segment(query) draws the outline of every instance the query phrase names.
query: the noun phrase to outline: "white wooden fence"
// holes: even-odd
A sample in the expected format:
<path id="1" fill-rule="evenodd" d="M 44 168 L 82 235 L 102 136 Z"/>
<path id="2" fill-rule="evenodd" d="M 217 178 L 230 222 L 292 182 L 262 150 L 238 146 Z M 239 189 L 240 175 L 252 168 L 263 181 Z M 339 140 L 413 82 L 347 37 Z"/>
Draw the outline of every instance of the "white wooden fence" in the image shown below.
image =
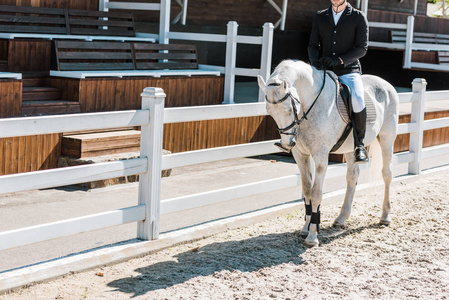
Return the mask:
<path id="1" fill-rule="evenodd" d="M 127 175 L 140 174 L 138 205 L 108 212 L 3 232 L 0 233 L 0 250 L 102 228 L 133 222 L 138 222 L 137 238 L 146 240 L 157 239 L 159 234 L 159 221 L 160 215 L 243 197 L 301 185 L 299 174 L 197 194 L 174 198 L 161 201 L 160 197 L 161 179 L 161 170 L 202 163 L 234 158 L 266 154 L 278 152 L 272 141 L 268 141 L 172 154 L 162 156 L 163 124 L 170 123 L 266 115 L 265 104 L 259 103 L 173 108 L 164 108 L 165 93 L 159 88 L 146 88 L 142 94 L 142 110 L 34 117 L 0 119 L 0 138 L 18 136 L 129 126 L 141 126 L 141 158 L 120 161 L 9 175 L 0 176 L 0 194 L 66 185 Z M 424 121 L 424 102 L 428 101 L 449 99 L 449 91 L 426 92 L 426 81 L 422 79 L 414 79 L 412 93 L 400 93 L 400 102 L 412 104 L 411 122 L 398 125 L 399 134 L 410 133 L 410 151 L 394 154 L 393 164 L 408 163 L 410 175 L 420 173 L 422 159 L 428 158 L 449 153 L 449 144 L 441 145 L 422 149 L 423 131 L 438 128 L 449 127 L 449 117 Z M 346 168 L 344 164 L 328 167 L 327 178 L 345 176 Z"/>
<path id="2" fill-rule="evenodd" d="M 405 43 L 395 42 L 391 43 L 383 42 L 370 41 L 369 44 L 372 47 L 376 47 L 397 50 L 405 50 L 403 68 L 409 69 L 412 68 L 441 71 L 449 71 L 449 65 L 444 65 L 427 63 L 413 62 L 412 59 L 412 51 L 442 51 L 449 52 L 449 45 L 440 44 L 420 43 L 413 42 L 414 34 L 414 16 L 409 16 L 407 19 L 407 24 L 376 22 L 369 22 L 369 26 L 372 28 L 384 28 L 393 30 L 397 29 L 406 31 L 406 39 Z"/>

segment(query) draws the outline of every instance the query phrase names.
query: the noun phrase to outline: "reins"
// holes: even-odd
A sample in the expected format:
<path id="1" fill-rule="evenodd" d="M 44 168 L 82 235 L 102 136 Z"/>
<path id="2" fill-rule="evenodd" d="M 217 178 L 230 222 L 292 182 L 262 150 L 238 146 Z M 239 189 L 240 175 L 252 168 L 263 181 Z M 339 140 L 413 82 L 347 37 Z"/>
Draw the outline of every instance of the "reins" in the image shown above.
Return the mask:
<path id="1" fill-rule="evenodd" d="M 293 109 L 294 115 L 295 120 L 288 126 L 284 128 L 281 128 L 277 127 L 278 130 L 280 134 L 289 135 L 296 135 L 296 129 L 295 131 L 290 133 L 284 131 L 287 131 L 295 126 L 299 126 L 304 120 L 308 120 L 307 117 L 313 107 L 321 95 L 325 85 L 326 79 L 326 70 L 323 70 L 324 77 L 322 86 L 319 93 L 318 94 L 312 104 L 307 111 L 308 112 L 303 112 L 303 116 L 299 120 L 298 115 L 298 114 L 295 103 L 294 102 L 300 103 L 299 99 L 297 99 L 290 93 L 292 92 L 287 92 L 285 96 L 279 100 L 277 101 L 269 101 L 267 97 L 265 96 L 266 101 L 272 104 L 279 104 L 290 98 Z M 268 86 L 280 86 L 280 84 L 278 83 L 270 83 L 272 84 L 268 84 Z"/>

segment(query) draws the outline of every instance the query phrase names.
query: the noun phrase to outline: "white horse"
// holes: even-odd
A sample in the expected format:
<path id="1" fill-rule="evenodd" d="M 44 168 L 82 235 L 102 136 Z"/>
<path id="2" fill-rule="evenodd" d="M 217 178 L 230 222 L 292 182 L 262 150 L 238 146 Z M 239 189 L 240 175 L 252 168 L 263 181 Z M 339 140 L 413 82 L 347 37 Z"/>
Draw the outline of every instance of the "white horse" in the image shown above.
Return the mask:
<path id="1" fill-rule="evenodd" d="M 345 129 L 346 125 L 341 116 L 336 104 L 337 92 L 336 78 L 301 61 L 285 60 L 278 65 L 265 84 L 263 77 L 258 76 L 259 86 L 266 96 L 266 105 L 267 111 L 274 119 L 281 135 L 280 148 L 292 152 L 300 171 L 306 210 L 305 224 L 301 231 L 301 235 L 305 237 L 305 245 L 310 247 L 319 245 L 318 236 L 320 217 L 320 205 L 322 201 L 322 187 L 328 165 L 328 158 L 330 151 L 337 142 Z M 369 145 L 377 137 L 381 148 L 383 161 L 382 174 L 385 185 L 385 191 L 380 224 L 388 225 L 390 221 L 390 198 L 389 194 L 392 177 L 392 159 L 394 142 L 397 134 L 398 114 L 398 95 L 394 88 L 387 82 L 379 77 L 368 75 L 362 75 L 365 91 L 365 102 L 371 100 L 374 106 L 375 118 L 372 124 L 367 124 L 365 139 L 365 145 Z M 346 140 L 335 153 L 344 154 L 347 162 L 347 187 L 344 203 L 339 214 L 333 225 L 341 228 L 350 215 L 353 198 L 359 174 L 359 165 L 355 164 L 353 135 L 351 133 Z M 316 163 L 314 173 L 312 169 L 311 159 Z"/>

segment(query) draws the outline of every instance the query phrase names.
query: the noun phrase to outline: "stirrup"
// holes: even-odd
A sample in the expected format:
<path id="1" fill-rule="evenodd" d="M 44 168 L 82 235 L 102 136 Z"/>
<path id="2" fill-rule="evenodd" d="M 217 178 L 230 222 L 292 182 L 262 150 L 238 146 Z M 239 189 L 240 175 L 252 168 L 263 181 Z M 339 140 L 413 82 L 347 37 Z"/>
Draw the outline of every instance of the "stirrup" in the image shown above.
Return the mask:
<path id="1" fill-rule="evenodd" d="M 354 153 L 355 157 L 355 163 L 358 164 L 365 163 L 369 162 L 369 158 L 368 153 L 365 147 L 363 146 L 357 146 L 355 149 Z M 364 158 L 357 155 L 358 150 L 363 151 L 364 156 L 365 156 Z"/>

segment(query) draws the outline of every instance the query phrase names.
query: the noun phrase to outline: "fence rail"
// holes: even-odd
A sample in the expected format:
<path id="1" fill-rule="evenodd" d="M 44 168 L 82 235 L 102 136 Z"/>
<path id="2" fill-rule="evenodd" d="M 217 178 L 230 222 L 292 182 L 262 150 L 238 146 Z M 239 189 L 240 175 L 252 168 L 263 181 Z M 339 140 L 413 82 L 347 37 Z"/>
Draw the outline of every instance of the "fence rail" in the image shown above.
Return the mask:
<path id="1" fill-rule="evenodd" d="M 165 95 L 161 89 L 147 87 L 142 94 L 142 109 L 133 111 L 25 118 L 0 119 L 0 126 L 5 125 L 17 134 L 26 134 L 26 127 L 32 124 L 34 134 L 44 133 L 61 129 L 62 124 L 71 130 L 89 129 L 114 126 L 119 127 L 133 125 L 141 125 L 141 153 L 140 158 L 117 162 L 0 176 L 0 192 L 4 193 L 69 184 L 133 174 L 140 174 L 138 205 L 108 212 L 3 232 L 0 233 L 0 250 L 19 246 L 91 230 L 132 222 L 138 222 L 137 238 L 146 240 L 157 239 L 159 234 L 159 221 L 160 215 L 286 188 L 300 186 L 300 178 L 298 174 L 197 194 L 163 200 L 160 199 L 161 171 L 166 169 L 226 159 L 266 154 L 278 152 L 272 141 L 245 144 L 172 154 L 162 156 L 162 145 L 163 125 L 168 123 L 267 115 L 264 103 L 176 108 L 164 108 Z M 449 144 L 422 149 L 423 141 L 423 131 L 436 128 L 449 127 L 449 117 L 424 121 L 424 102 L 429 101 L 445 100 L 449 98 L 449 91 L 426 92 L 426 82 L 422 79 L 414 79 L 412 93 L 400 93 L 400 102 L 412 104 L 411 122 L 398 125 L 398 134 L 410 133 L 410 150 L 393 155 L 393 164 L 408 164 L 410 174 L 420 174 L 422 159 L 449 153 Z M 345 163 L 328 167 L 326 178 L 345 176 L 346 170 Z M 12 135 L 3 131 L 0 138 Z"/>

